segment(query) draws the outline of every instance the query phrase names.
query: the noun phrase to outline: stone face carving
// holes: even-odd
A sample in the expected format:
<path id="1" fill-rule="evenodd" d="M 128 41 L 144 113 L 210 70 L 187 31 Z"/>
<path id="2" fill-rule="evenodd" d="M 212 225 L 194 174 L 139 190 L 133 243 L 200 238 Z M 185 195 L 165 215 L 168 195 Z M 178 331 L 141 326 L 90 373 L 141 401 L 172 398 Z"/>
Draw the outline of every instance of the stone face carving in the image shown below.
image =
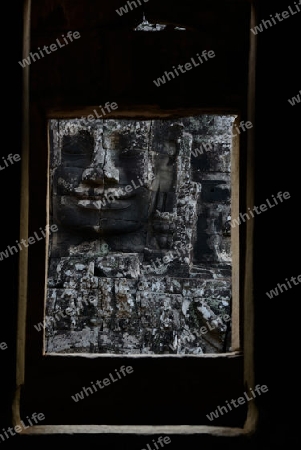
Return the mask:
<path id="1" fill-rule="evenodd" d="M 188 354 L 219 353 L 230 349 L 231 325 L 231 258 L 230 233 L 225 233 L 224 228 L 231 211 L 230 190 L 232 116 L 217 116 L 206 115 L 170 120 L 149 120 L 113 119 L 88 121 L 82 119 L 50 120 L 50 219 L 60 230 L 49 241 L 49 260 L 46 311 L 46 334 L 45 351 L 57 353 L 168 354 Z"/>

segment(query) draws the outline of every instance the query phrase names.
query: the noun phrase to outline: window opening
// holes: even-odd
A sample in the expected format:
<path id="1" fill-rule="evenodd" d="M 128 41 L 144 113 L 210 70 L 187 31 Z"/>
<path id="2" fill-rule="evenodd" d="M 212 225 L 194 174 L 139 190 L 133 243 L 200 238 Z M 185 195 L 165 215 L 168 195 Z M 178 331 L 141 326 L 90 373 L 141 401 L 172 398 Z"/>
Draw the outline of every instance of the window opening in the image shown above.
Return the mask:
<path id="1" fill-rule="evenodd" d="M 50 234 L 45 313 L 45 353 L 65 353 L 203 355 L 201 354 L 231 352 L 232 248 L 231 243 L 231 161 L 234 115 L 199 115 L 168 120 L 106 119 L 53 119 L 49 120 L 50 162 L 50 197 L 49 208 L 50 226 L 57 226 L 57 231 Z"/>

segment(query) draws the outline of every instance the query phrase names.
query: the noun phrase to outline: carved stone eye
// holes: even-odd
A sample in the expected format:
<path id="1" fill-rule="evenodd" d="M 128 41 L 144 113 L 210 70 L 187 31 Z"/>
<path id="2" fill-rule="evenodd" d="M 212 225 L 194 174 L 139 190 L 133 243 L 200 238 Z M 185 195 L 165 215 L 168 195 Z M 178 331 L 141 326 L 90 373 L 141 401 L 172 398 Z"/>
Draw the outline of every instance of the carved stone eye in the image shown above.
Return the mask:
<path id="1" fill-rule="evenodd" d="M 83 131 L 81 131 L 76 134 L 66 135 L 63 136 L 62 149 L 62 154 L 69 155 L 91 155 L 93 151 L 94 144 L 94 140 L 90 133 Z"/>

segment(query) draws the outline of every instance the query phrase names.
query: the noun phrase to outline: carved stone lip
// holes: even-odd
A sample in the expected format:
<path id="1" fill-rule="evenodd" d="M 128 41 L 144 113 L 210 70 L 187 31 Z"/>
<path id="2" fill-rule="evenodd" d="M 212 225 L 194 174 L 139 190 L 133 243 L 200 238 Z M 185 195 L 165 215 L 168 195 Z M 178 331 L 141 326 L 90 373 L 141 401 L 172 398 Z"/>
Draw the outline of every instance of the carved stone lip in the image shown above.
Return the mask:
<path id="1" fill-rule="evenodd" d="M 127 201 L 119 200 L 118 199 L 113 202 L 109 202 L 104 198 L 101 200 L 90 200 L 92 199 L 79 200 L 78 205 L 80 207 L 84 209 L 101 210 L 121 210 L 126 209 L 130 207 L 132 203 Z"/>
<path id="2" fill-rule="evenodd" d="M 120 194 L 120 189 L 116 188 L 118 189 L 109 189 L 108 191 L 104 191 L 98 194 L 92 195 L 91 196 L 91 192 L 77 191 L 74 192 L 76 198 L 82 199 L 82 200 L 110 202 L 114 202 L 118 200 L 122 200 L 127 199 L 134 197 L 135 197 L 136 194 L 132 192 L 128 193 L 124 192 L 123 194 Z M 112 197 L 114 197 L 114 200 L 112 200 Z"/>

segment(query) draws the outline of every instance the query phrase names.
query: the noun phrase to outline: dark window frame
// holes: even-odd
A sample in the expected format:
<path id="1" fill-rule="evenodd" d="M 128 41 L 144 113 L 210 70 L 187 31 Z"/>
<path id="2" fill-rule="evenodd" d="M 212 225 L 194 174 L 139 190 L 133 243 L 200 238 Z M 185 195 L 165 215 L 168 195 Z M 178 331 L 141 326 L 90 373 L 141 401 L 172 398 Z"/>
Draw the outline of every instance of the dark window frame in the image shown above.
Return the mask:
<path id="1" fill-rule="evenodd" d="M 22 417 L 22 402 L 25 395 L 28 406 L 36 410 L 37 399 L 46 383 L 56 372 L 58 382 L 63 372 L 65 375 L 81 366 L 83 370 L 98 370 L 97 360 L 94 356 L 86 357 L 44 356 L 42 339 L 36 340 L 32 334 L 34 330 L 33 325 L 43 320 L 44 314 L 45 283 L 46 259 L 47 241 L 20 253 L 19 274 L 19 315 L 17 361 L 17 389 L 13 407 L 15 426 Z M 47 119 L 54 117 L 74 117 L 88 113 L 96 107 L 91 105 L 84 110 L 54 108 L 40 102 L 29 101 L 29 68 L 24 68 L 24 120 L 22 170 L 21 228 L 20 233 L 23 239 L 44 224 L 48 223 L 46 201 L 48 194 L 48 146 Z M 228 369 L 232 374 L 238 361 L 241 385 L 251 387 L 254 378 L 253 359 L 253 311 L 252 276 L 253 226 L 251 220 L 240 228 L 240 270 L 241 280 L 239 284 L 240 300 L 242 353 L 203 358 L 204 372 L 213 374 L 212 370 L 220 370 L 224 364 L 229 364 Z M 59 423 L 32 427 L 22 433 L 27 434 L 67 433 L 71 431 L 77 433 L 102 433 L 107 428 L 119 433 L 131 431 L 143 435 L 147 429 L 150 434 L 162 433 L 166 427 L 161 425 L 155 426 L 149 430 L 147 425 L 102 425 Z M 252 205 L 254 193 L 253 166 L 253 131 L 240 138 L 240 165 L 239 169 L 240 187 L 240 210 L 245 210 L 245 205 Z M 253 432 L 256 424 L 257 408 L 255 403 L 250 403 L 243 426 L 218 427 L 203 425 L 168 425 L 171 434 L 207 433 L 215 435 L 245 435 Z M 253 91 L 254 75 L 250 66 L 250 83 L 245 108 L 241 110 L 231 106 L 211 109 L 220 114 L 230 112 L 236 114 L 243 120 L 252 120 L 254 113 Z M 162 116 L 154 109 L 154 105 L 141 105 L 141 111 L 149 110 L 147 117 Z M 250 52 L 250 61 L 255 58 L 253 40 Z M 34 216 L 32 203 L 34 199 L 34 211 L 40 210 L 39 218 Z M 208 108 L 198 108 L 198 113 L 208 113 Z M 159 363 L 170 356 L 155 357 Z M 34 392 L 33 388 L 38 389 L 34 401 L 30 398 Z M 25 20 L 30 17 L 30 7 L 25 13 Z M 180 115 L 184 112 L 178 107 L 174 112 Z M 29 30 L 28 20 L 25 27 L 25 37 Z M 138 105 L 129 114 L 137 114 Z M 37 194 L 34 190 L 38 185 L 42 190 Z M 42 155 L 42 160 L 36 161 L 36 155 Z M 89 377 L 92 381 L 95 377 L 91 371 Z M 226 389 L 222 391 L 226 399 L 228 398 Z M 139 360 L 148 359 L 152 361 L 153 357 L 144 357 Z M 192 111 L 185 107 L 185 115 Z M 177 358 L 182 363 L 188 358 Z M 38 387 L 34 384 L 39 379 L 40 383 Z M 124 105 L 125 110 L 129 110 L 128 105 Z M 56 393 L 50 390 L 49 396 Z M 38 265 L 33 261 L 40 261 Z"/>

